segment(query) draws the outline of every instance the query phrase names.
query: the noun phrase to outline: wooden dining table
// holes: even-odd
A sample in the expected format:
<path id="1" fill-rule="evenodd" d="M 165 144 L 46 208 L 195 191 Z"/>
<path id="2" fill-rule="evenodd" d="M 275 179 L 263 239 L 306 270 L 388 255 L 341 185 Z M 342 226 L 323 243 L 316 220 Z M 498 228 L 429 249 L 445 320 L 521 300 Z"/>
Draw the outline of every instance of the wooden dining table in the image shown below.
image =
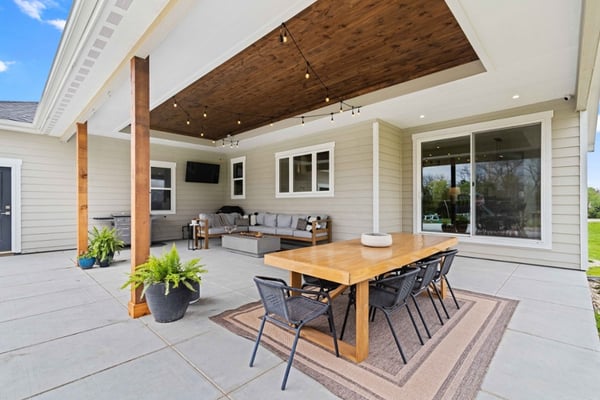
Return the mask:
<path id="1" fill-rule="evenodd" d="M 360 239 L 354 239 L 266 254 L 264 258 L 264 264 L 290 271 L 290 284 L 294 287 L 301 287 L 303 274 L 309 275 L 339 283 L 345 287 L 356 285 L 356 327 L 355 344 L 339 341 L 340 354 L 353 362 L 360 362 L 367 358 L 369 351 L 369 281 L 378 276 L 407 265 L 456 245 L 459 241 L 454 237 L 405 233 L 392 233 L 392 245 L 388 247 L 369 247 L 362 245 Z M 333 349 L 330 334 L 306 327 L 303 331 L 303 337 L 327 348 Z"/>

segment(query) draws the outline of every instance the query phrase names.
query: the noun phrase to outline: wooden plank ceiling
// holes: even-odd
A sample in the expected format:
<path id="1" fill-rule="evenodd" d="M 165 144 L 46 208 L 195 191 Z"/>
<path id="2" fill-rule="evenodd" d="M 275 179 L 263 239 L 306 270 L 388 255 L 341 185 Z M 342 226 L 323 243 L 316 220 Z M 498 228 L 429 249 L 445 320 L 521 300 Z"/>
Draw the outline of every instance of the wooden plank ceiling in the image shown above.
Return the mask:
<path id="1" fill-rule="evenodd" d="M 443 0 L 390 0 L 386 1 L 344 0 L 319 0 L 285 23 L 288 39 L 285 44 L 280 41 L 281 28 L 277 28 L 151 111 L 151 129 L 195 137 L 217 140 L 285 119 L 305 115 L 307 123 L 314 111 L 328 105 L 324 99 L 329 96 L 331 104 L 345 100 L 344 110 L 350 109 L 354 97 L 477 60 L 475 53 L 461 29 Z M 307 67 L 305 59 L 309 62 L 310 79 L 305 78 Z M 190 38 L 190 44 L 198 39 Z"/>

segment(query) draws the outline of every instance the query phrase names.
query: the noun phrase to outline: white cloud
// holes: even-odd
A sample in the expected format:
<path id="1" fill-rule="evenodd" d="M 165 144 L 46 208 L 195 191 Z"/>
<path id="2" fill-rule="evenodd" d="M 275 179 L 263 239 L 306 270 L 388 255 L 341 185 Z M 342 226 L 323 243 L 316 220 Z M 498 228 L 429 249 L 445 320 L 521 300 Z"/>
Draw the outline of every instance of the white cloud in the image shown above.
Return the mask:
<path id="1" fill-rule="evenodd" d="M 63 31 L 66 23 L 66 20 L 62 19 L 53 19 L 55 20 L 51 20 L 45 21 L 56 28 L 61 31 Z"/>
<path id="2" fill-rule="evenodd" d="M 42 12 L 46 9 L 47 5 L 43 2 L 38 0 L 14 0 L 15 4 L 18 6 L 21 11 L 30 17 L 39 21 L 42 20 L 41 16 Z"/>
<path id="3" fill-rule="evenodd" d="M 13 61 L 1 61 L 0 59 L 0 73 L 7 71 L 10 68 L 8 67 L 16 62 Z"/>

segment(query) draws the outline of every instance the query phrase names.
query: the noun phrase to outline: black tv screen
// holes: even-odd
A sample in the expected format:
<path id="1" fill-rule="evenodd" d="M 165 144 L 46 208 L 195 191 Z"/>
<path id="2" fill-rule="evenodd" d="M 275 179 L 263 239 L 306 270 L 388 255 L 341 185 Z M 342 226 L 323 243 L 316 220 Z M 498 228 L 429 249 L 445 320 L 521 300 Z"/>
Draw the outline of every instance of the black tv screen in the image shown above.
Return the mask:
<path id="1" fill-rule="evenodd" d="M 186 172 L 185 181 L 188 182 L 213 183 L 216 184 L 219 180 L 220 164 L 213 164 L 197 162 L 187 161 L 186 168 Z"/>

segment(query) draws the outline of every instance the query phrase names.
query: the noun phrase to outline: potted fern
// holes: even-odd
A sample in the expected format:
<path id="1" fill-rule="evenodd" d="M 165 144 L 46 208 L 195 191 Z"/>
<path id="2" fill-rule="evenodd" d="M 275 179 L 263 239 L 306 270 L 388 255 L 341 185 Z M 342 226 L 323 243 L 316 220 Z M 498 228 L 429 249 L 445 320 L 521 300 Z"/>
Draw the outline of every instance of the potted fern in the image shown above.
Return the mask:
<path id="1" fill-rule="evenodd" d="M 100 267 L 106 267 L 110 265 L 115 253 L 119 252 L 124 246 L 124 242 L 118 238 L 117 232 L 115 228 L 102 227 L 102 229 L 98 229 L 95 225 L 90 233 L 90 238 L 89 251 L 96 259 Z"/>
<path id="2" fill-rule="evenodd" d="M 129 276 L 128 280 L 123 284 L 122 288 L 132 285 L 136 288 L 143 284 L 142 297 L 146 297 L 149 308 L 156 322 L 171 322 L 183 318 L 193 294 L 201 281 L 201 274 L 206 272 L 198 258 L 182 262 L 174 243 L 171 249 L 158 257 L 151 254 L 145 263 L 138 266 Z"/>

